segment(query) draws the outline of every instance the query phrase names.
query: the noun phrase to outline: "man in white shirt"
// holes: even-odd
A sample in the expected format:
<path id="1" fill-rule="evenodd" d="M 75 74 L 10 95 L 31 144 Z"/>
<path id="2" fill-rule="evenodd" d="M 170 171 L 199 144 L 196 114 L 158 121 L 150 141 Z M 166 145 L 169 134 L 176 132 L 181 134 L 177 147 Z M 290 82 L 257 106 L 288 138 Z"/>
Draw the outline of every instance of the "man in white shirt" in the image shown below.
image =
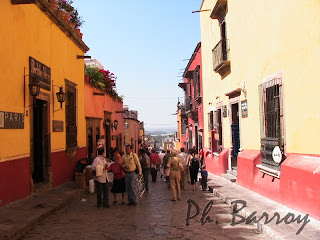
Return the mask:
<path id="1" fill-rule="evenodd" d="M 159 154 L 160 164 L 160 166 L 161 170 L 160 168 L 161 172 L 160 170 L 161 174 L 161 179 L 164 175 L 163 160 L 164 156 L 166 155 L 165 150 L 161 150 L 163 151 Z"/>
<path id="2" fill-rule="evenodd" d="M 185 190 L 188 182 L 188 176 L 189 172 L 187 159 L 189 154 L 185 153 L 185 148 L 181 148 L 180 150 L 181 152 L 176 156 L 180 158 L 184 169 L 184 174 L 181 175 L 181 189 Z"/>
<path id="3" fill-rule="evenodd" d="M 97 172 L 98 176 L 94 176 L 94 179 L 97 192 L 97 207 L 101 207 L 101 205 L 105 207 L 109 207 L 108 200 L 109 200 L 108 195 L 109 197 L 108 183 L 106 179 L 107 179 L 107 162 L 105 158 L 103 157 L 104 149 L 99 147 L 98 151 L 98 155 L 94 160 L 91 167 L 93 170 Z M 103 195 L 103 200 L 102 197 L 102 193 Z"/>

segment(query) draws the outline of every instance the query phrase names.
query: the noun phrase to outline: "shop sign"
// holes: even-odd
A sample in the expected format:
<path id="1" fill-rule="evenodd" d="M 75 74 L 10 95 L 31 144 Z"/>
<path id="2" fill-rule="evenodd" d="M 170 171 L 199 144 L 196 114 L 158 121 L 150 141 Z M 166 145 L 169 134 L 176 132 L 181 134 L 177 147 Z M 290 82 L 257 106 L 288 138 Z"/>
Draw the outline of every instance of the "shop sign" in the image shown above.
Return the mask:
<path id="1" fill-rule="evenodd" d="M 22 113 L 4 112 L 0 112 L 0 129 L 24 129 L 24 114 Z"/>
<path id="2" fill-rule="evenodd" d="M 53 128 L 53 132 L 63 132 L 64 130 L 64 122 L 62 121 L 53 120 L 52 123 Z"/>
<path id="3" fill-rule="evenodd" d="M 247 100 L 243 100 L 245 101 L 241 101 L 241 106 L 242 118 L 244 118 L 248 117 L 248 109 Z"/>
<path id="4" fill-rule="evenodd" d="M 282 159 L 282 154 L 280 149 L 279 146 L 277 146 L 273 149 L 272 156 L 273 160 L 277 163 L 280 163 Z"/>
<path id="5" fill-rule="evenodd" d="M 45 65 L 35 59 L 31 57 L 29 57 L 29 79 L 36 78 L 40 81 L 40 87 L 44 89 L 49 90 L 51 89 L 51 69 Z"/>
<path id="6" fill-rule="evenodd" d="M 227 117 L 227 105 L 224 105 L 222 109 L 222 115 L 224 118 Z"/>
<path id="7" fill-rule="evenodd" d="M 220 137 L 219 133 L 215 133 L 214 136 L 215 140 L 219 140 L 220 138 Z"/>

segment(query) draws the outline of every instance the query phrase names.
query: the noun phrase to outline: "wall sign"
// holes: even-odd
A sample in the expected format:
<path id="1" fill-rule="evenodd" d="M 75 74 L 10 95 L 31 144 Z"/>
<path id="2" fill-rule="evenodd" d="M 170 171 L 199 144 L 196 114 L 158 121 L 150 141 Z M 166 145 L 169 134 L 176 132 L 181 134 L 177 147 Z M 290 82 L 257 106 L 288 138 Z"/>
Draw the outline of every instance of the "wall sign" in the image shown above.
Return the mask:
<path id="1" fill-rule="evenodd" d="M 53 128 L 53 132 L 63 132 L 64 130 L 64 122 L 62 121 L 53 120 L 52 123 Z"/>
<path id="2" fill-rule="evenodd" d="M 248 117 L 248 109 L 247 100 L 243 100 L 245 101 L 241 101 L 241 106 L 242 118 L 244 118 Z"/>
<path id="3" fill-rule="evenodd" d="M 24 129 L 24 114 L 22 113 L 4 112 L 0 112 L 0 129 Z"/>
<path id="4" fill-rule="evenodd" d="M 277 163 L 280 163 L 282 159 L 282 154 L 280 149 L 277 145 L 273 150 L 272 155 L 273 160 Z"/>
<path id="5" fill-rule="evenodd" d="M 227 105 L 224 105 L 222 109 L 222 115 L 224 118 L 227 117 Z"/>
<path id="6" fill-rule="evenodd" d="M 51 90 L 51 69 L 45 65 L 35 59 L 31 57 L 29 57 L 29 79 L 36 78 L 40 81 L 40 87 L 47 90 Z"/>

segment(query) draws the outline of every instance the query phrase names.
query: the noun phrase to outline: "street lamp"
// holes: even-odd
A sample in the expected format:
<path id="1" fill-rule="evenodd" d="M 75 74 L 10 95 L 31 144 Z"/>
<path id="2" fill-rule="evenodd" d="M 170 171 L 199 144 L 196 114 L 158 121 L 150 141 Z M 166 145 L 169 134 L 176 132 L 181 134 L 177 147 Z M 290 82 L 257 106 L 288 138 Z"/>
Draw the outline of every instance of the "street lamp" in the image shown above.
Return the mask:
<path id="1" fill-rule="evenodd" d="M 118 120 L 114 120 L 112 124 L 112 127 L 116 130 L 117 130 L 118 124 Z"/>
<path id="2" fill-rule="evenodd" d="M 32 78 L 31 82 L 28 84 L 29 88 L 29 92 L 30 94 L 33 98 L 33 105 L 35 105 L 36 101 L 36 95 L 37 97 L 40 93 L 40 84 L 38 79 L 36 78 Z"/>
<path id="3" fill-rule="evenodd" d="M 57 87 L 59 88 L 59 92 L 56 93 L 57 100 L 60 104 L 60 109 L 56 110 L 53 109 L 53 112 L 58 112 L 56 111 L 62 110 L 62 103 L 65 102 L 66 98 L 66 92 L 63 91 L 63 86 L 52 85 L 53 87 Z"/>
<path id="4" fill-rule="evenodd" d="M 63 91 L 63 87 L 61 87 L 63 86 L 59 87 L 59 92 L 56 93 L 57 99 L 60 104 L 60 109 L 62 109 L 62 103 L 65 102 L 66 97 L 66 93 L 64 92 Z"/>
<path id="5" fill-rule="evenodd" d="M 129 125 L 129 124 L 126 120 L 124 124 L 125 125 L 125 129 L 128 129 Z"/>

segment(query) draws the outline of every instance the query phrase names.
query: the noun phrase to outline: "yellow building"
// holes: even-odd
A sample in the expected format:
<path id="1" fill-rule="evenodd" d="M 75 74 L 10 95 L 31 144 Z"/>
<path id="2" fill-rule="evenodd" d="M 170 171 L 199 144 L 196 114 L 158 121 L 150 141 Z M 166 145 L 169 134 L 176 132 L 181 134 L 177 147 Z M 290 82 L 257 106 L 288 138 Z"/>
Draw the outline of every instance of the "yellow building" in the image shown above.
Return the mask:
<path id="1" fill-rule="evenodd" d="M 317 103 L 317 91 L 320 87 L 320 83 L 317 78 L 320 72 L 315 63 L 320 59 L 320 14 L 320 2 L 315 0 L 251 1 L 203 0 L 200 10 L 202 58 L 204 122 L 209 126 L 204 132 L 204 145 L 209 152 L 206 162 L 208 169 L 219 175 L 229 172 L 226 177 L 234 179 L 239 184 L 296 209 L 305 211 L 316 218 L 320 218 L 320 183 L 320 168 L 320 145 L 315 137 L 320 135 L 320 116 Z"/>
<path id="2" fill-rule="evenodd" d="M 4 204 L 25 197 L 31 193 L 41 191 L 73 179 L 74 169 L 77 160 L 86 156 L 86 133 L 84 113 L 84 64 L 83 55 L 88 49 L 74 29 L 68 24 L 46 0 L 29 1 L 19 0 L 3 0 L 0 4 L 0 11 L 2 18 L 0 44 L 2 48 L 0 55 L 2 62 L 0 69 L 1 78 L 0 84 L 0 201 Z M 59 91 L 61 104 L 56 96 Z"/>

